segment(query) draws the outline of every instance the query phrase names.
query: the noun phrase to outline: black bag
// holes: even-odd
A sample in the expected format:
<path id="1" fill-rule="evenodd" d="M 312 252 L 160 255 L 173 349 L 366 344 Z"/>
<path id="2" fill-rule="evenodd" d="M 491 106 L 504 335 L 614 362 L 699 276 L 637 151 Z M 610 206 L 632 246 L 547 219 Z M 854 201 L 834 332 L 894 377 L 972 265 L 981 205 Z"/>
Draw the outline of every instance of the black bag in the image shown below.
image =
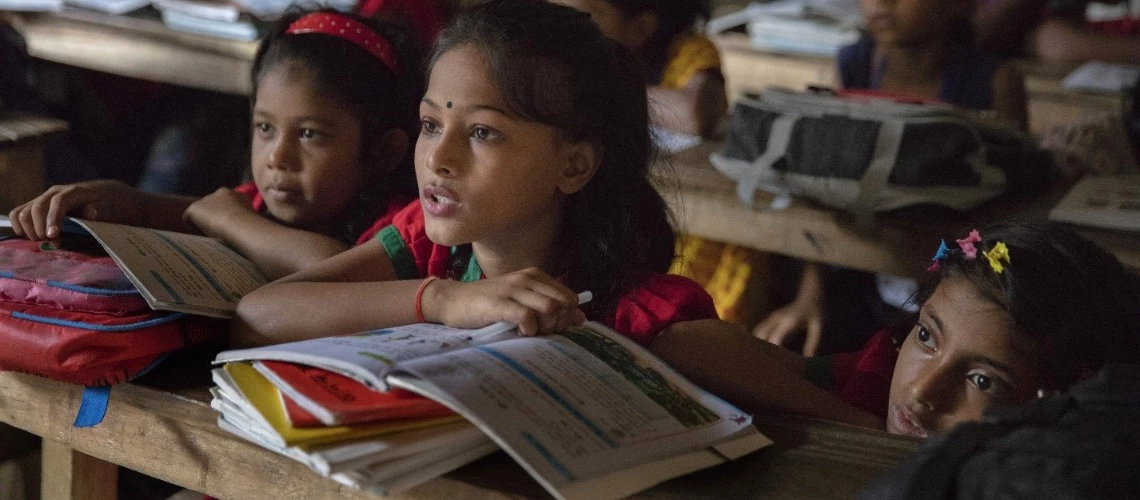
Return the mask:
<path id="1" fill-rule="evenodd" d="M 1075 386 L 1066 394 L 1040 399 L 1025 407 L 994 409 L 982 421 L 963 424 L 923 445 L 906 463 L 875 482 L 860 495 L 862 499 L 983 499 L 1032 498 L 1036 500 L 1097 498 L 1102 499 L 1140 499 L 1140 365 L 1108 365 L 1097 376 Z"/>

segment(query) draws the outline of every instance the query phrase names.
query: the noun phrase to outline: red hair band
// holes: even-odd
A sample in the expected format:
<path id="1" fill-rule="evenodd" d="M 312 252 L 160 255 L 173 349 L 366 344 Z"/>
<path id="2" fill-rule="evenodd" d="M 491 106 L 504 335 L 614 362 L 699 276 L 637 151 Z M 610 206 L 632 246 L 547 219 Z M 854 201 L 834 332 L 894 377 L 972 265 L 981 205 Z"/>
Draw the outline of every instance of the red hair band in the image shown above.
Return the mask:
<path id="1" fill-rule="evenodd" d="M 292 23 L 286 30 L 287 34 L 321 33 L 329 35 L 343 39 L 353 43 L 364 49 L 382 62 L 393 73 L 397 73 L 397 66 L 392 47 L 389 42 L 367 26 L 347 16 L 335 13 L 319 12 L 305 15 Z"/>

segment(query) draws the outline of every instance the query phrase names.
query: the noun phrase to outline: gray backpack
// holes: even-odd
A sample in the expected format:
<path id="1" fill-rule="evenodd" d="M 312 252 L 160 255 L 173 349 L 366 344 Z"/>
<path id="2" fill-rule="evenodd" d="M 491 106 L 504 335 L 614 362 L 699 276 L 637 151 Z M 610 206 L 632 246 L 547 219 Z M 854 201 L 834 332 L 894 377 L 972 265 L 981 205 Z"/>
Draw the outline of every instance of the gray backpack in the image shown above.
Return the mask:
<path id="1" fill-rule="evenodd" d="M 772 88 L 755 99 L 741 99 L 735 104 L 729 135 L 723 150 L 710 158 L 717 170 L 738 182 L 737 195 L 746 204 L 752 206 L 757 189 L 775 194 L 802 196 L 854 213 L 861 223 L 871 223 L 874 213 L 917 204 L 935 204 L 958 210 L 971 209 L 1032 177 L 1045 177 L 1046 158 L 1027 135 L 1009 126 L 989 122 L 947 105 L 906 103 L 880 97 L 848 97 L 823 92 L 796 92 Z"/>

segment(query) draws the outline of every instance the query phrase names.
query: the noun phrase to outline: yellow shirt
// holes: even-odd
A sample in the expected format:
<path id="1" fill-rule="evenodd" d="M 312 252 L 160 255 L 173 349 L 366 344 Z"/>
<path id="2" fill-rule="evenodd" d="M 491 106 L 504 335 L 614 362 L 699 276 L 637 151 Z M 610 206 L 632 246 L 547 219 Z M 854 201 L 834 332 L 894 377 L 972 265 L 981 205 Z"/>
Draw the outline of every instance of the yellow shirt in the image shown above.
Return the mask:
<path id="1" fill-rule="evenodd" d="M 722 319 L 748 327 L 758 319 L 759 310 L 766 297 L 766 292 L 758 281 L 768 263 L 762 255 L 749 249 L 686 235 L 679 235 L 677 242 L 677 258 L 669 272 L 691 278 L 701 284 L 711 295 Z M 708 70 L 720 70 L 721 63 L 718 50 L 711 40 L 697 33 L 683 33 L 675 38 L 669 49 L 669 55 L 660 86 L 670 89 L 684 88 L 695 75 Z"/>
<path id="2" fill-rule="evenodd" d="M 661 86 L 670 89 L 677 89 L 685 87 L 695 74 L 708 70 L 720 70 L 721 64 L 718 50 L 711 40 L 699 34 L 693 33 L 682 33 L 675 38 L 670 47 L 668 58 L 662 79 Z"/>

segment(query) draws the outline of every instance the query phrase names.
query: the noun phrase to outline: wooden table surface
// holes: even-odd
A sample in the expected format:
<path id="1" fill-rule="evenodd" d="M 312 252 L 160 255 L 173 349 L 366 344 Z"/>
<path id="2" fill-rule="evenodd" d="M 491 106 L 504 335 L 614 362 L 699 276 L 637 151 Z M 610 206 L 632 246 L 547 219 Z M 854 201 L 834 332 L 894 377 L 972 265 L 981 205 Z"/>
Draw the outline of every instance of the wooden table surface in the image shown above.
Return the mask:
<path id="1" fill-rule="evenodd" d="M 659 174 L 658 185 L 674 213 L 681 231 L 698 236 L 807 260 L 868 271 L 915 277 L 923 275 L 942 238 L 964 236 L 969 230 L 1014 217 L 1042 220 L 1068 189 L 1068 184 L 1058 183 L 1025 197 L 1005 195 L 967 213 L 934 207 L 911 207 L 877 215 L 873 229 L 863 229 L 845 212 L 824 207 L 807 200 L 796 200 L 786 210 L 769 210 L 772 196 L 758 191 L 754 207 L 746 207 L 735 195 L 735 182 L 716 171 L 708 161 L 708 156 L 722 146 L 716 142 L 707 142 L 665 160 Z M 1127 264 L 1140 268 L 1140 234 L 1074 227 L 1079 233 L 1110 250 Z"/>
<path id="2" fill-rule="evenodd" d="M 168 29 L 160 20 L 123 16 L 113 16 L 75 8 L 66 8 L 62 13 L 22 13 L 0 12 L 0 21 L 7 20 L 24 36 L 30 55 L 36 58 L 119 75 L 233 94 L 248 94 L 250 90 L 250 70 L 258 42 L 238 41 L 178 32 Z"/>
<path id="3" fill-rule="evenodd" d="M 95 427 L 82 429 L 71 427 L 82 395 L 80 387 L 25 374 L 0 372 L 0 420 L 43 437 L 45 446 L 44 481 L 45 498 L 114 499 L 114 463 L 219 498 L 319 499 L 326 498 L 378 498 L 320 477 L 303 465 L 232 436 L 216 427 L 217 414 L 209 408 L 207 357 L 189 358 L 162 366 L 143 380 L 146 385 L 130 383 L 113 387 L 105 420 Z M 678 478 L 636 495 L 641 498 L 760 498 L 793 499 L 851 498 L 869 481 L 914 451 L 918 441 L 877 431 L 780 414 L 757 415 L 756 426 L 777 443 L 737 461 Z M 543 489 L 501 451 L 401 494 L 398 498 L 490 499 L 547 496 Z"/>
<path id="4" fill-rule="evenodd" d="M 833 87 L 837 85 L 835 58 L 816 56 L 774 53 L 753 47 L 748 37 L 742 34 L 730 33 L 712 38 L 721 52 L 727 92 L 731 100 L 748 93 L 755 93 L 773 85 L 801 91 L 809 86 Z M 1034 60 L 1017 60 L 1018 66 L 1025 77 L 1030 132 L 1037 136 L 1043 135 L 1051 126 L 1106 114 L 1120 115 L 1124 108 L 1125 96 L 1122 92 L 1099 93 L 1064 90 L 1061 86 L 1061 80 L 1078 65 L 1046 63 Z"/>

